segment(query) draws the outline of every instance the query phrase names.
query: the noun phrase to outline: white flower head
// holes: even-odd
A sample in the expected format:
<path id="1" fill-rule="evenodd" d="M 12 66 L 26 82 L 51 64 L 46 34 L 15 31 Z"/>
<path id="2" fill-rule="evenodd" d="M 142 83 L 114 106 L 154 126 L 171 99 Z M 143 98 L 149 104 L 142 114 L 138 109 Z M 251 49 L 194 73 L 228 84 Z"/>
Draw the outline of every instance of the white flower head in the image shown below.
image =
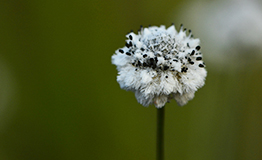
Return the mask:
<path id="1" fill-rule="evenodd" d="M 197 27 L 197 32 L 203 42 L 205 42 L 205 52 L 209 53 L 204 59 L 210 61 L 217 71 L 223 71 L 227 72 L 231 71 L 237 72 L 241 71 L 249 66 L 254 65 L 254 58 L 257 61 L 261 61 L 262 55 L 262 44 L 261 46 L 262 38 L 262 0 L 226 0 L 212 1 L 208 2 L 204 0 L 199 0 L 183 6 L 180 10 L 182 12 L 175 12 L 173 16 L 180 15 L 178 18 L 184 19 L 186 23 Z M 189 19 L 186 17 L 192 17 Z"/>
<path id="2" fill-rule="evenodd" d="M 193 99 L 195 92 L 204 85 L 207 73 L 205 69 L 205 65 L 202 59 L 202 53 L 200 52 L 199 39 L 194 39 L 190 29 L 188 35 L 186 34 L 187 30 L 183 28 L 182 24 L 178 33 L 173 24 L 167 29 L 163 25 L 159 27 L 153 26 L 146 28 L 141 27 L 141 30 L 136 34 L 132 32 L 126 35 L 127 39 L 126 44 L 123 48 L 118 49 L 112 57 L 112 63 L 117 66 L 118 73 L 117 80 L 121 88 L 130 91 L 134 91 L 137 101 L 144 106 L 147 106 L 154 103 L 157 108 L 162 108 L 170 99 L 175 99 L 180 106 L 185 105 L 189 100 Z"/>

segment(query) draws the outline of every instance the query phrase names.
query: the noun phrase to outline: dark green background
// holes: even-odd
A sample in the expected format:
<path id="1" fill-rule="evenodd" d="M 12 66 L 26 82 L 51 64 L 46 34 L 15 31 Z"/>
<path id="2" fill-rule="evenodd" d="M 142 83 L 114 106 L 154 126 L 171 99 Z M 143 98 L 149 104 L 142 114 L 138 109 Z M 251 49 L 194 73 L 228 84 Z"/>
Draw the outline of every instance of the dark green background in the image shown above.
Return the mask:
<path id="1" fill-rule="evenodd" d="M 116 80 L 117 71 L 115 66 L 111 64 L 111 57 L 116 49 L 124 45 L 125 35 L 131 29 L 136 30 L 141 25 L 170 25 L 173 21 L 178 25 L 183 22 L 176 13 L 181 13 L 180 7 L 191 1 L 179 1 L 169 0 L 161 1 L 151 0 L 109 1 L 67 0 L 63 1 L 47 0 L 0 0 L 0 160 L 72 160 L 110 160 L 150 160 L 155 158 L 156 116 L 156 108 L 152 106 L 146 108 L 137 103 L 133 93 L 121 90 Z M 178 107 L 174 101 L 166 106 L 165 145 L 165 159 L 206 160 L 227 160 L 262 159 L 262 91 L 261 82 L 262 70 L 261 62 L 257 60 L 240 70 L 233 72 L 229 69 L 220 72 L 206 60 L 208 75 L 205 86 L 196 93 L 196 97 L 184 107 Z M 203 52 L 206 46 L 202 43 Z M 198 37 L 197 33 L 193 34 Z"/>

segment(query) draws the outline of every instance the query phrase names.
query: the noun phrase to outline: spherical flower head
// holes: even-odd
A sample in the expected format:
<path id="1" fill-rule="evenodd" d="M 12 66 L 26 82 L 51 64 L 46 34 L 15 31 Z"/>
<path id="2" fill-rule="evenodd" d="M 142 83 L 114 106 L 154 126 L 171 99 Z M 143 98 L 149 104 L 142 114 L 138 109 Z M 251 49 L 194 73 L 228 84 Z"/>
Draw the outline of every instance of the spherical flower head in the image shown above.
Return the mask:
<path id="1" fill-rule="evenodd" d="M 189 100 L 193 99 L 195 92 L 204 85 L 207 73 L 205 69 L 205 65 L 202 59 L 202 53 L 200 52 L 199 39 L 194 39 L 190 29 L 188 35 L 186 34 L 187 30 L 183 28 L 182 24 L 178 33 L 172 24 L 168 29 L 163 25 L 159 27 L 154 26 L 146 28 L 141 27 L 140 31 L 136 34 L 132 32 L 126 35 L 127 38 L 125 46 L 115 51 L 115 53 L 112 57 L 112 63 L 117 66 L 118 73 L 117 80 L 121 88 L 130 91 L 134 91 L 137 101 L 144 106 L 147 106 L 153 103 L 159 109 L 172 99 L 175 99 L 180 106 L 185 105 Z"/>
<path id="2" fill-rule="evenodd" d="M 197 32 L 203 42 L 205 42 L 205 52 L 210 53 L 204 57 L 205 59 L 212 63 L 216 71 L 223 71 L 227 73 L 232 72 L 240 72 L 246 69 L 247 67 L 252 68 L 255 63 L 254 58 L 257 61 L 261 61 L 262 55 L 262 44 L 261 46 L 262 38 L 262 8 L 261 10 L 262 0 L 220 0 L 218 1 L 211 1 L 207 4 L 206 1 L 192 1 L 192 3 L 185 5 L 180 10 L 180 14 L 175 12 L 174 17 L 179 14 L 179 18 L 183 19 L 192 26 L 197 26 Z M 186 18 L 190 15 L 190 19 Z"/>

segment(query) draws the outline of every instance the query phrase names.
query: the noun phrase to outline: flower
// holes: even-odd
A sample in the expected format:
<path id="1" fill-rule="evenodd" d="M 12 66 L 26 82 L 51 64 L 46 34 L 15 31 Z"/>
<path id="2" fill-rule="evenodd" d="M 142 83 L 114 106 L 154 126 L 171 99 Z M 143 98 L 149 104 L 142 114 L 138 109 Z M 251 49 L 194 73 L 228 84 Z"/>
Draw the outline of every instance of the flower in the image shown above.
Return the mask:
<path id="1" fill-rule="evenodd" d="M 217 71 L 223 71 L 227 73 L 231 71 L 235 73 L 241 71 L 249 66 L 250 67 L 255 64 L 255 60 L 260 63 L 262 56 L 262 47 L 261 43 L 262 39 L 262 12 L 261 8 L 262 4 L 262 0 L 229 0 L 211 1 L 209 2 L 201 0 L 202 1 L 193 1 L 188 5 L 184 5 L 180 12 L 176 12 L 173 16 L 172 19 L 178 15 L 182 15 L 178 18 L 185 19 L 185 23 L 189 24 L 193 26 L 197 26 L 197 32 L 200 37 L 201 35 L 201 41 L 205 43 L 205 52 L 210 53 L 204 57 L 205 59 L 211 62 L 214 67 Z M 190 20 L 186 17 L 191 17 Z"/>
<path id="2" fill-rule="evenodd" d="M 115 53 L 112 57 L 112 63 L 117 66 L 118 73 L 117 80 L 121 88 L 130 91 L 134 91 L 137 101 L 144 106 L 147 106 L 154 103 L 157 108 L 162 108 L 170 99 L 175 99 L 180 106 L 185 105 L 189 100 L 193 99 L 195 92 L 204 85 L 207 73 L 205 69 L 205 65 L 202 59 L 202 53 L 200 52 L 199 39 L 194 39 L 191 30 L 189 30 L 189 35 L 186 34 L 186 27 L 184 30 L 182 24 L 179 32 L 177 32 L 173 23 L 167 30 L 164 25 L 159 27 L 153 26 L 146 28 L 141 27 L 141 29 L 137 35 L 132 31 L 126 35 L 127 38 L 125 46 L 115 51 Z"/>

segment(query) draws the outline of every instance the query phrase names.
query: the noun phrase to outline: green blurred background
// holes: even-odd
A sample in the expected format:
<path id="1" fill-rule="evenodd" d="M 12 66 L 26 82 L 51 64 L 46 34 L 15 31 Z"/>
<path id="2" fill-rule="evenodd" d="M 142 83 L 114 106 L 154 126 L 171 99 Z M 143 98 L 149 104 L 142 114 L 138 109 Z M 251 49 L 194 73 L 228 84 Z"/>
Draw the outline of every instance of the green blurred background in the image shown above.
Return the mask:
<path id="1" fill-rule="evenodd" d="M 163 24 L 169 26 L 173 21 L 178 27 L 184 20 L 179 17 L 183 10 L 183 6 L 190 4 L 189 0 L 184 1 L 168 0 L 163 1 L 151 0 L 110 1 L 104 0 L 67 0 L 63 1 L 45 0 L 0 0 L 0 160 L 45 160 L 49 159 L 76 160 L 151 160 L 155 158 L 156 120 L 156 110 L 155 106 L 143 107 L 138 104 L 133 93 L 121 90 L 116 80 L 116 67 L 111 64 L 111 57 L 116 49 L 124 45 L 125 35 L 128 31 L 138 29 L 141 24 L 145 26 Z M 177 159 L 182 160 L 240 160 L 248 159 L 257 160 L 262 159 L 262 90 L 261 83 L 262 69 L 261 60 L 253 56 L 252 63 L 235 71 L 223 65 L 224 71 L 217 70 L 217 66 L 206 60 L 208 75 L 205 86 L 196 93 L 196 97 L 184 107 L 178 107 L 175 101 L 166 105 L 165 146 L 165 156 L 167 160 Z M 206 39 L 201 38 L 204 53 Z M 236 60 L 241 63 L 241 57 Z M 194 32 L 195 37 L 200 36 Z"/>

